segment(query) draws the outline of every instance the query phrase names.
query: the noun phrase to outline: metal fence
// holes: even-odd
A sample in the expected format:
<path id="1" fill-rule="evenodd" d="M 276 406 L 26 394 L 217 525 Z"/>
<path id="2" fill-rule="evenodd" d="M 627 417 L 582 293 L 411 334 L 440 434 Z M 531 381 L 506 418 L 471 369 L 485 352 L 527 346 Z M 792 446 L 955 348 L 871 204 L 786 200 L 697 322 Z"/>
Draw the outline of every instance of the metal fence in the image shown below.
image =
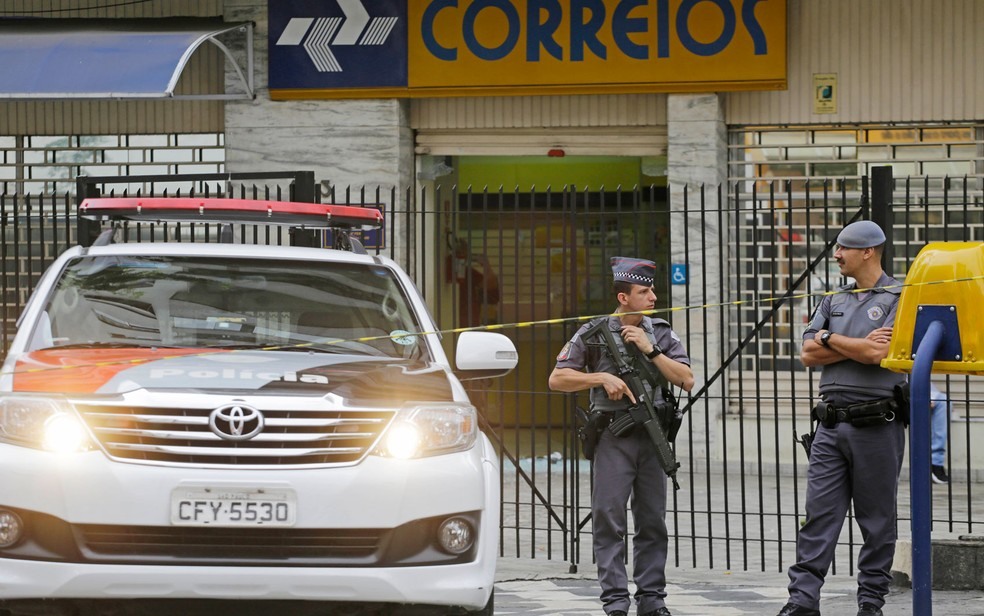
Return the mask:
<path id="1" fill-rule="evenodd" d="M 717 187 L 643 187 L 607 189 L 482 190 L 438 186 L 418 190 L 316 188 L 312 176 L 288 174 L 274 177 L 193 176 L 190 189 L 215 196 L 332 201 L 375 206 L 384 210 L 385 228 L 360 238 L 370 251 L 391 256 L 409 271 L 445 329 L 493 325 L 514 339 L 521 356 L 519 367 L 506 379 L 468 384 L 502 461 L 501 553 L 510 556 L 564 560 L 574 567 L 591 562 L 590 465 L 581 458 L 573 432 L 573 405 L 587 403 L 586 396 L 549 393 L 545 383 L 560 347 L 587 317 L 611 311 L 609 258 L 618 254 L 651 257 L 658 265 L 657 307 L 681 335 L 694 363 L 698 386 L 683 402 L 689 414 L 676 444 L 683 487 L 670 501 L 671 564 L 699 568 L 781 570 L 789 565 L 803 511 L 806 457 L 793 440 L 809 428 L 808 409 L 816 391 L 816 375 L 798 363 L 799 342 L 808 317 L 820 296 L 843 283 L 828 264 L 836 231 L 856 217 L 872 217 L 893 228 L 890 266 L 900 279 L 927 240 L 984 240 L 984 192 L 969 178 L 912 178 L 865 181 L 854 187 L 834 180 L 773 183 L 746 182 Z M 3 351 L 15 329 L 15 319 L 44 268 L 74 241 L 76 198 L 69 194 L 40 196 L 0 195 Z M 974 533 L 984 512 L 982 454 L 973 445 L 984 429 L 984 388 L 972 379 L 952 377 L 939 381 L 954 404 L 947 449 L 953 483 L 935 489 L 934 529 Z M 91 178 L 79 184 L 78 195 L 109 194 L 113 182 L 124 182 L 122 192 L 157 194 L 154 177 L 137 179 Z M 859 532 L 853 521 L 845 526 L 832 573 L 852 573 Z M 219 239 L 204 226 L 185 233 L 149 226 L 149 240 Z M 244 243 L 286 243 L 284 239 L 254 226 L 242 226 L 237 236 Z M 900 484 L 900 536 L 908 533 L 908 487 Z M 450 350 L 456 333 L 443 336 Z"/>

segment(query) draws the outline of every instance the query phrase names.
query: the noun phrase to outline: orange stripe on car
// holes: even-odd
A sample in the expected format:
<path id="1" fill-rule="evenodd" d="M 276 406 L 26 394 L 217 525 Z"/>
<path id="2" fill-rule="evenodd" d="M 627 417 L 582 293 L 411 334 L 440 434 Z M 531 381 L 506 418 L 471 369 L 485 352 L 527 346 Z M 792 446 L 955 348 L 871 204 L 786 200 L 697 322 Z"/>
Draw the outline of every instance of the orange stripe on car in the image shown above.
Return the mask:
<path id="1" fill-rule="evenodd" d="M 199 348 L 170 349 L 135 348 L 94 349 L 45 349 L 25 354 L 18 359 L 13 378 L 13 390 L 21 392 L 70 393 L 94 393 L 118 374 L 137 364 L 188 355 L 200 354 L 211 350 Z"/>

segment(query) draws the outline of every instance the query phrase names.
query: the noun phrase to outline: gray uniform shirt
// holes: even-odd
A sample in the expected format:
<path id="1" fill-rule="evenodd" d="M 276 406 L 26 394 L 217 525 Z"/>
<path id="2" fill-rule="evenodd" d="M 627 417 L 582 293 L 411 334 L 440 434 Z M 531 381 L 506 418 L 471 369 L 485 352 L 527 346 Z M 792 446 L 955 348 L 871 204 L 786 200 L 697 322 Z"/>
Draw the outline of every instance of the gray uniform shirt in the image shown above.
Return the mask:
<path id="1" fill-rule="evenodd" d="M 608 355 L 601 340 L 590 340 L 588 345 L 582 337 L 582 333 L 594 324 L 597 320 L 588 323 L 581 327 L 563 348 L 557 358 L 556 367 L 595 372 L 607 372 L 618 375 L 616 365 Z M 662 319 L 644 316 L 639 325 L 646 333 L 652 343 L 657 344 L 669 358 L 690 366 L 690 359 L 679 337 L 671 328 L 668 322 Z M 621 400 L 615 401 L 609 399 L 604 387 L 595 387 L 590 390 L 590 404 L 593 411 L 610 411 L 626 409 L 632 404 L 627 396 Z M 620 332 L 622 324 L 617 316 L 605 317 L 626 360 L 631 362 L 631 356 L 622 341 Z M 652 392 L 647 380 L 643 379 L 652 400 L 661 400 L 661 392 Z"/>
<path id="2" fill-rule="evenodd" d="M 858 287 L 855 283 L 839 288 L 840 293 L 823 297 L 803 336 L 803 340 L 812 339 L 817 332 L 823 329 L 853 338 L 863 338 L 876 328 L 893 326 L 901 288 L 898 281 L 883 273 L 872 290 L 862 294 L 850 292 Z M 905 381 L 906 375 L 889 371 L 876 364 L 864 364 L 849 359 L 822 366 L 819 390 L 822 398 L 829 403 L 840 406 L 892 397 L 895 384 Z"/>

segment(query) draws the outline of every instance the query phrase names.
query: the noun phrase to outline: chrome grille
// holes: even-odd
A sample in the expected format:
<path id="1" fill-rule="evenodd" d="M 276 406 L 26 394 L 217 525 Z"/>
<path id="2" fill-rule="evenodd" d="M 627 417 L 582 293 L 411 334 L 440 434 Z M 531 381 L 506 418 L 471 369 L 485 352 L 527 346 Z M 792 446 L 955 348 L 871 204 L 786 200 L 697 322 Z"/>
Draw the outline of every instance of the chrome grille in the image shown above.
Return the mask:
<path id="1" fill-rule="evenodd" d="M 213 409 L 159 408 L 76 404 L 78 409 L 106 452 L 115 459 L 139 462 L 202 466 L 268 467 L 273 466 L 317 466 L 355 463 L 368 452 L 392 417 L 392 411 L 366 410 L 304 411 L 262 410 L 265 426 L 263 431 L 249 440 L 235 441 L 220 438 L 209 428 L 209 416 Z"/>

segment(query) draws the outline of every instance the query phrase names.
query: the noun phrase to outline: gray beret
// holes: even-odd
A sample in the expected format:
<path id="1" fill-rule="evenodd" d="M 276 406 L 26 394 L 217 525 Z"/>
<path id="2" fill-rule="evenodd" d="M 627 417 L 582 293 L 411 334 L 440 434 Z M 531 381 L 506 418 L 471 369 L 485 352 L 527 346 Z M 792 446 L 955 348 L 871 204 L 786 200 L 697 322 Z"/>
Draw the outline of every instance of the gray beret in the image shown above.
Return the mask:
<path id="1" fill-rule="evenodd" d="M 651 261 L 641 259 L 622 257 L 611 257 L 611 264 L 614 281 L 622 281 L 645 286 L 652 286 L 655 274 L 655 263 Z"/>
<path id="2" fill-rule="evenodd" d="M 837 238 L 837 244 L 843 247 L 859 249 L 878 246 L 886 242 L 886 236 L 880 227 L 874 222 L 867 220 L 862 220 L 847 225 L 839 234 Z"/>

